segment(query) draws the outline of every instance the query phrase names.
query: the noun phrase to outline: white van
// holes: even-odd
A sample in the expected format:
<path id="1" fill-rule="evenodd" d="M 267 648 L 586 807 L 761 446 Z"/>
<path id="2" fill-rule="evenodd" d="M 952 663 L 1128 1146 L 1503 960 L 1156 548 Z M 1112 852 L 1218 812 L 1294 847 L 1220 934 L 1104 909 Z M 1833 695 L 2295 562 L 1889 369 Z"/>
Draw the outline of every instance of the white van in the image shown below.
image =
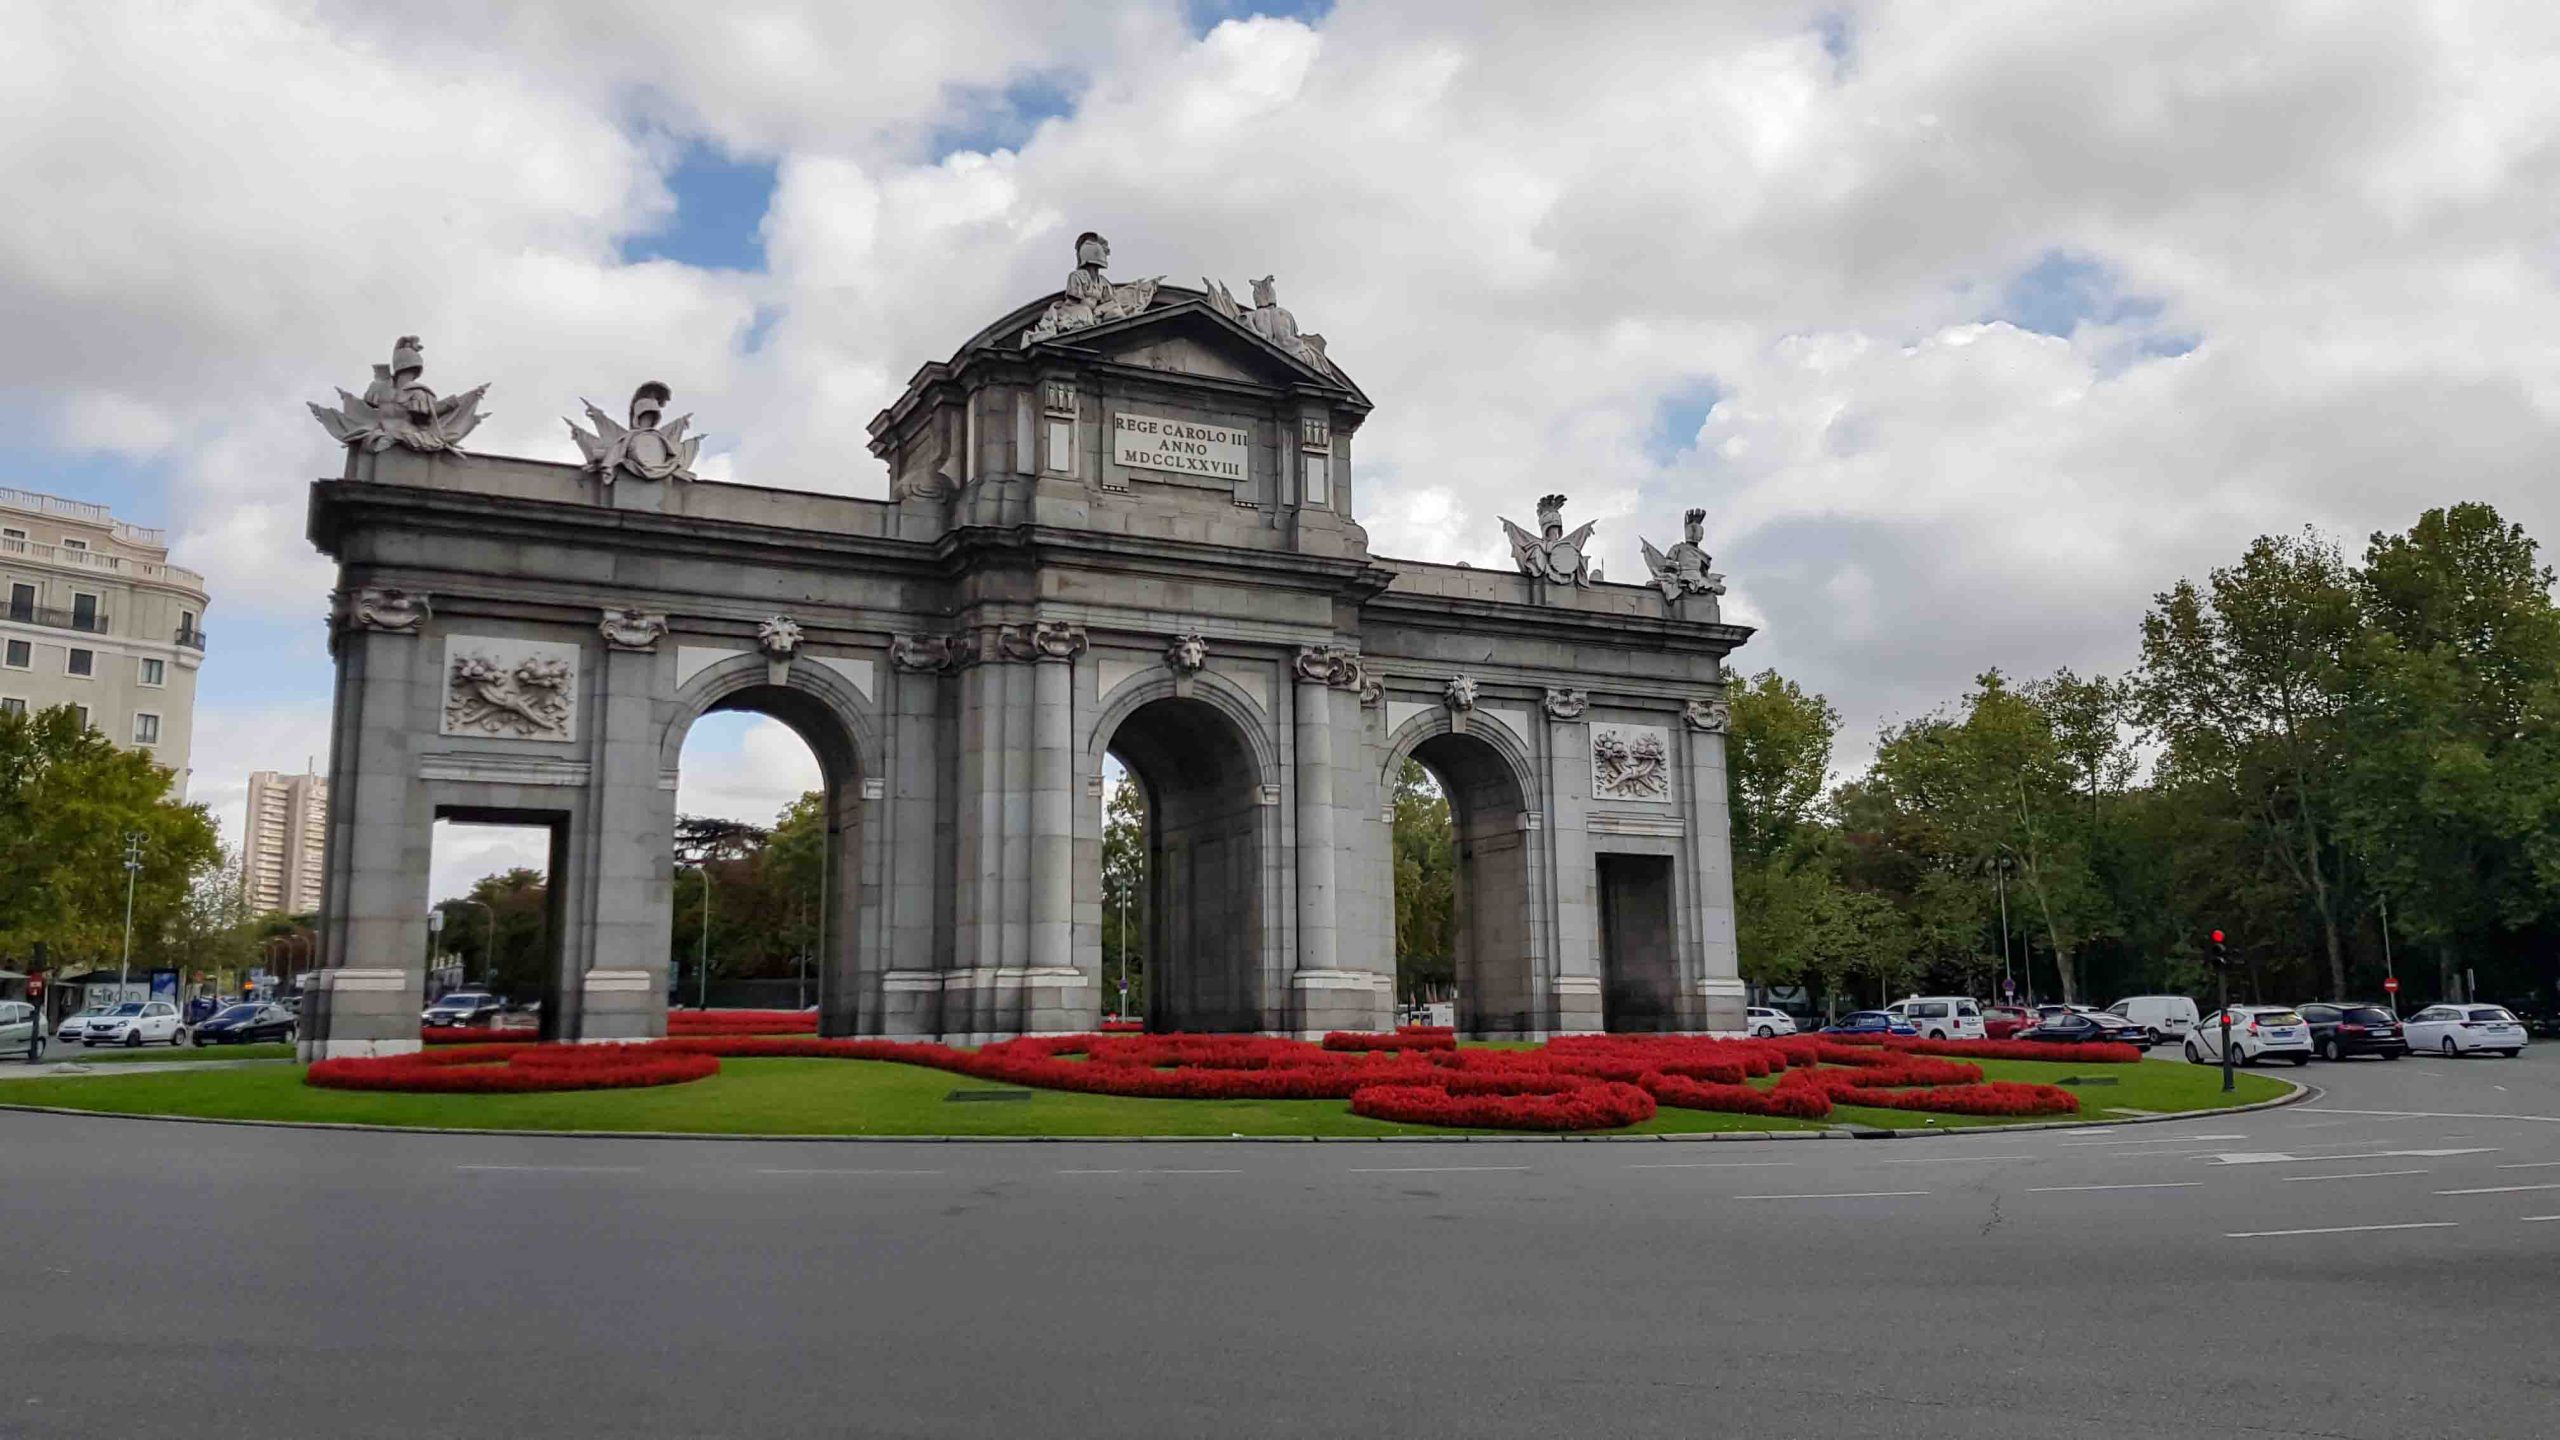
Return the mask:
<path id="1" fill-rule="evenodd" d="M 1912 998 L 1886 1006 L 1887 1013 L 1909 1024 L 1926 1039 L 1985 1039 L 1986 1032 L 1979 1005 L 1968 997 L 1937 996 Z"/>
<path id="2" fill-rule="evenodd" d="M 2181 1042 L 2192 1033 L 2199 1020 L 2199 1010 L 2196 1002 L 2186 996 L 2168 995 L 2131 996 L 2110 1006 L 2106 1012 L 2143 1028 L 2153 1044 Z"/>

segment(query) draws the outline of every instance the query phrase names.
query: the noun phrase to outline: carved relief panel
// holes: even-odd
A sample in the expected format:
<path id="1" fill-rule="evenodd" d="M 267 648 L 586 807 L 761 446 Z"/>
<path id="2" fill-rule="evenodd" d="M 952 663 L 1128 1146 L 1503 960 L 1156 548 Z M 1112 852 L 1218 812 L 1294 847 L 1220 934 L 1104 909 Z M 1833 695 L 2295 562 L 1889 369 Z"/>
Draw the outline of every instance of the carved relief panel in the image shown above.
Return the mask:
<path id="1" fill-rule="evenodd" d="M 445 638 L 444 691 L 440 734 L 568 743 L 575 740 L 579 647 L 551 641 L 455 634 Z"/>

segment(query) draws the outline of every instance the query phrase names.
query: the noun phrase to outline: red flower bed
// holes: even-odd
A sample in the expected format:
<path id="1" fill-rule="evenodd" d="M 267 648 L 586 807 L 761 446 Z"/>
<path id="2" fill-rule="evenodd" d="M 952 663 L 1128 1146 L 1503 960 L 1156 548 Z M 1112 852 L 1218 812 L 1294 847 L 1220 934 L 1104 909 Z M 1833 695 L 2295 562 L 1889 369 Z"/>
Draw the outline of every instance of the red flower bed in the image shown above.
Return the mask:
<path id="1" fill-rule="evenodd" d="M 476 1027 L 467 1028 L 440 1027 L 421 1029 L 420 1040 L 427 1046 L 440 1046 L 536 1043 L 539 1039 L 538 1030 L 529 1029 L 503 1029 Z"/>
<path id="2" fill-rule="evenodd" d="M 1345 1052 L 1392 1051 L 1453 1051 L 1458 1048 L 1454 1031 L 1447 1027 L 1404 1027 L 1392 1033 L 1360 1032 L 1329 1032 L 1323 1037 L 1322 1048 L 1329 1051 Z"/>
<path id="3" fill-rule="evenodd" d="M 1812 1120 L 1826 1118 L 1833 1106 L 1827 1093 L 1812 1087 L 1782 1085 L 1766 1090 L 1746 1085 L 1703 1082 L 1673 1075 L 1656 1074 L 1648 1077 L 1643 1087 L 1660 1102 L 1678 1108 Z"/>
<path id="4" fill-rule="evenodd" d="M 818 1017 L 816 1011 L 800 1010 L 670 1010 L 667 1015 L 669 1036 L 707 1035 L 816 1034 L 818 1027 Z"/>
<path id="5" fill-rule="evenodd" d="M 1109 1034 L 1136 1034 L 1145 1033 L 1146 1027 L 1145 1022 L 1134 1020 L 1106 1020 L 1101 1023 L 1100 1033 Z"/>
<path id="6" fill-rule="evenodd" d="M 2130 1044 L 2110 1042 L 2057 1045 L 2023 1041 L 1991 1040 L 1936 1040 L 1891 1038 L 1882 1041 L 1886 1048 L 1919 1054 L 1991 1059 L 2020 1060 L 2059 1063 L 2131 1064 L 2145 1059 L 2144 1049 Z"/>
<path id="7" fill-rule="evenodd" d="M 1353 1113 L 1376 1119 L 1453 1127 L 1561 1131 L 1619 1128 L 1642 1122 L 1657 1113 L 1654 1097 L 1634 1085 L 1563 1075 L 1510 1075 L 1453 1073 L 1426 1084 L 1367 1084 L 1349 1097 Z"/>
<path id="8" fill-rule="evenodd" d="M 323 1060 L 308 1067 L 304 1082 L 321 1088 L 412 1093 L 520 1093 L 652 1087 L 690 1082 L 719 1072 L 719 1061 L 713 1055 L 673 1051 L 652 1043 L 587 1045 L 489 1045 L 384 1057 Z"/>

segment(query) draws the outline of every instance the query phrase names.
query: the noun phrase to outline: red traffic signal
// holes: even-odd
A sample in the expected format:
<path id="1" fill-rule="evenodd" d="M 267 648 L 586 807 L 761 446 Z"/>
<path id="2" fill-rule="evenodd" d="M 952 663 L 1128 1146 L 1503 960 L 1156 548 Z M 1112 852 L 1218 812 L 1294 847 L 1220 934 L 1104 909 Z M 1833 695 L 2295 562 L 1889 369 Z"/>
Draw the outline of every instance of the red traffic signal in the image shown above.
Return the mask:
<path id="1" fill-rule="evenodd" d="M 2217 945 L 2224 943 L 2225 939 L 2225 935 L 2223 931 L 2219 929 L 2215 929 L 2210 934 L 2210 939 Z"/>

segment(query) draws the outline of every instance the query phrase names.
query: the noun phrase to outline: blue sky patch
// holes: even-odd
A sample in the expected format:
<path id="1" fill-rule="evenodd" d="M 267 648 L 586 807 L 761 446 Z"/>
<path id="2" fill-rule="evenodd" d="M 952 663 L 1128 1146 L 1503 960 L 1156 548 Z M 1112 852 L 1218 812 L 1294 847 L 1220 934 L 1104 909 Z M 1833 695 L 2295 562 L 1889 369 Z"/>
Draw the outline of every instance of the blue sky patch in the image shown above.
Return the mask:
<path id="1" fill-rule="evenodd" d="M 1989 319 L 2003 320 L 2031 332 L 2067 339 L 2080 323 L 2117 324 L 2147 320 L 2158 316 L 2165 306 L 2157 298 L 2123 293 L 2117 272 L 2101 262 L 2054 249 L 2008 283 Z"/>
<path id="2" fill-rule="evenodd" d="M 1320 25 L 1333 8 L 1332 0 L 1184 0 L 1185 19 L 1196 36 L 1204 36 L 1226 21 L 1261 16 L 1298 21 L 1312 27 Z"/>
<path id="3" fill-rule="evenodd" d="M 1814 28 L 1825 52 L 1833 62 L 1835 79 L 1845 74 L 1852 68 L 1854 35 L 1852 19 L 1846 11 L 1834 10 L 1822 13 L 1814 20 Z"/>
<path id="4" fill-rule="evenodd" d="M 950 117 L 935 129 L 929 146 L 936 159 L 964 152 L 988 153 L 1021 147 L 1043 121 L 1071 114 L 1081 89 L 1078 78 L 1064 72 L 1043 72 L 1015 78 L 1002 87 L 951 87 L 946 90 L 945 107 Z"/>
<path id="5" fill-rule="evenodd" d="M 1700 376 L 1687 378 L 1657 398 L 1654 414 L 1644 442 L 1644 453 L 1656 466 L 1669 466 L 1680 456 L 1694 449 L 1699 431 L 1724 393 L 1712 378 Z"/>
<path id="6" fill-rule="evenodd" d="M 621 256 L 626 263 L 665 259 L 700 268 L 759 272 L 766 264 L 760 226 L 775 191 L 777 169 L 772 161 L 736 161 L 699 142 L 688 147 L 666 182 L 678 205 L 673 217 L 655 232 L 625 238 Z"/>

